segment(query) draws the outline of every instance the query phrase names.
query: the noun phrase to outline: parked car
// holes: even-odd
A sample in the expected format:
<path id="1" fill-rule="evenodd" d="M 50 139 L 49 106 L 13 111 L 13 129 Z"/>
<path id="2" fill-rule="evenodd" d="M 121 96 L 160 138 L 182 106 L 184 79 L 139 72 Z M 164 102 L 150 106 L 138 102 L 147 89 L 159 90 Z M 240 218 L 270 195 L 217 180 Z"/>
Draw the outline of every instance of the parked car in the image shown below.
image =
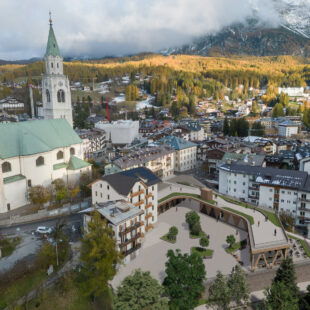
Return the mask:
<path id="1" fill-rule="evenodd" d="M 40 234 L 45 235 L 43 234 L 48 234 L 52 233 L 52 229 L 48 227 L 43 226 L 39 226 L 39 228 L 38 226 L 35 232 L 38 234 Z"/>

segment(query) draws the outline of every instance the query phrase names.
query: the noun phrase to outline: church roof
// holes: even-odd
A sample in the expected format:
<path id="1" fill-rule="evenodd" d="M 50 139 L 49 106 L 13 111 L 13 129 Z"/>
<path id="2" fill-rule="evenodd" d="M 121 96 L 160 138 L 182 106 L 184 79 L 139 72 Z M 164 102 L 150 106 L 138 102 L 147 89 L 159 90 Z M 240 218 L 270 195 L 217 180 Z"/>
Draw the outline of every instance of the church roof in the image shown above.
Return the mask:
<path id="1" fill-rule="evenodd" d="M 4 123 L 0 124 L 0 158 L 3 159 L 19 156 L 25 156 L 40 153 L 47 152 L 57 148 L 66 147 L 75 144 L 80 144 L 82 141 L 65 119 L 51 119 L 49 120 L 39 120 L 11 123 Z"/>
<path id="2" fill-rule="evenodd" d="M 52 56 L 56 57 L 57 56 L 61 57 L 61 56 L 57 42 L 53 29 L 52 25 L 50 25 L 48 40 L 47 45 L 45 56 Z"/>
<path id="3" fill-rule="evenodd" d="M 76 170 L 81 169 L 86 167 L 91 166 L 91 164 L 73 155 L 70 158 L 70 160 L 67 169 L 70 170 Z"/>

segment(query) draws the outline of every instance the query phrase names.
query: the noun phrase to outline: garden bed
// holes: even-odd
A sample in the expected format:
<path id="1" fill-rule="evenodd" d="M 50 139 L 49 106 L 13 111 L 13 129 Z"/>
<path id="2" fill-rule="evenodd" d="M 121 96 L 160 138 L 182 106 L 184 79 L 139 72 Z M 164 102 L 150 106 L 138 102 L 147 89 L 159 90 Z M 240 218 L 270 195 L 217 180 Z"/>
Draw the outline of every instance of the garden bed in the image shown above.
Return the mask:
<path id="1" fill-rule="evenodd" d="M 199 235 L 192 234 L 190 230 L 189 235 L 190 233 L 190 238 L 192 239 L 196 239 L 201 238 L 206 236 L 206 235 L 202 230 L 199 234 Z"/>
<path id="2" fill-rule="evenodd" d="M 212 258 L 213 256 L 213 250 L 200 247 L 192 247 L 191 250 L 191 254 L 196 253 L 201 257 L 204 258 Z"/>
<path id="3" fill-rule="evenodd" d="M 238 242 L 234 244 L 230 247 L 225 248 L 225 251 L 230 254 L 240 249 L 241 248 L 241 244 L 242 243 Z"/>
<path id="4" fill-rule="evenodd" d="M 175 240 L 171 239 L 168 238 L 168 235 L 170 234 L 166 234 L 159 239 L 161 239 L 167 242 L 174 244 L 176 243 L 176 238 Z"/>
<path id="5" fill-rule="evenodd" d="M 244 217 L 248 219 L 248 221 L 252 224 L 250 225 L 254 225 L 254 218 L 250 215 L 244 213 L 228 207 L 224 207 L 222 208 L 231 212 L 239 215 Z"/>

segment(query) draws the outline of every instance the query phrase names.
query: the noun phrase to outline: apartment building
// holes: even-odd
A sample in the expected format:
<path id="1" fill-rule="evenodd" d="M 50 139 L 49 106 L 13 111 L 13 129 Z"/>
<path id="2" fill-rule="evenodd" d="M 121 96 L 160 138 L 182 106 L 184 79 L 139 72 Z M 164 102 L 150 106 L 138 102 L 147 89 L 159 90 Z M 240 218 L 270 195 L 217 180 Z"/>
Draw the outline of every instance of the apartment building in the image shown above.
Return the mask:
<path id="1" fill-rule="evenodd" d="M 181 172 L 193 169 L 196 167 L 197 145 L 197 144 L 185 140 L 174 136 L 167 136 L 159 140 L 159 144 L 171 146 L 170 147 L 175 150 L 175 165 L 174 167 L 175 171 Z"/>
<path id="2" fill-rule="evenodd" d="M 98 204 L 108 202 L 108 201 L 123 200 L 130 202 L 138 209 L 143 211 L 143 215 L 141 216 L 141 220 L 145 226 L 145 232 L 147 232 L 157 223 L 157 203 L 158 199 L 157 194 L 157 186 L 161 181 L 152 171 L 144 167 L 141 167 L 133 169 L 119 172 L 114 174 L 103 176 L 102 178 L 95 181 L 91 184 L 92 192 L 92 204 Z"/>
<path id="3" fill-rule="evenodd" d="M 139 167 L 145 167 L 149 169 L 158 177 L 163 179 L 168 177 L 174 174 L 175 151 L 169 146 L 160 146 L 162 147 L 154 146 L 150 146 L 137 150 L 133 150 L 121 157 L 113 161 L 113 164 L 121 170 L 127 170 Z"/>
<path id="4" fill-rule="evenodd" d="M 219 167 L 219 192 L 260 206 L 277 210 L 289 213 L 295 217 L 296 225 L 305 225 L 310 219 L 310 178 L 306 172 L 290 170 L 284 170 L 273 168 L 268 168 L 249 166 L 234 164 L 225 164 Z"/>
<path id="5" fill-rule="evenodd" d="M 95 210 L 99 212 L 102 218 L 107 220 L 108 225 L 112 228 L 114 236 L 119 247 L 119 251 L 123 254 L 125 263 L 126 263 L 133 259 L 139 254 L 139 250 L 141 247 L 141 240 L 144 235 L 144 224 L 142 220 L 143 211 L 137 208 L 127 201 L 121 200 L 117 201 L 110 201 L 108 202 L 95 204 L 95 206 L 80 212 L 83 214 L 83 227 L 85 231 L 88 231 L 88 224 L 91 220 L 91 215 Z"/>

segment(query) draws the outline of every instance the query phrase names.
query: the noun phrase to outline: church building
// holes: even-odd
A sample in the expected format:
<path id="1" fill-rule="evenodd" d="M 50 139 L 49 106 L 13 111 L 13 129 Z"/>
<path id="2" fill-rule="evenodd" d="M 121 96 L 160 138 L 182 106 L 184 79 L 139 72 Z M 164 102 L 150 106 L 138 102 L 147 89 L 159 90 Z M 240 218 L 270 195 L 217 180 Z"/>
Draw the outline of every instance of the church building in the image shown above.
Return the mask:
<path id="1" fill-rule="evenodd" d="M 47 45 L 46 52 L 44 57 L 46 69 L 46 73 L 43 75 L 42 82 L 42 91 L 43 113 L 44 119 L 52 119 L 65 118 L 71 126 L 73 126 L 70 84 L 67 76 L 63 75 L 63 59 L 60 53 L 52 25 L 52 21 L 50 17 L 50 25 Z"/>
<path id="2" fill-rule="evenodd" d="M 42 80 L 42 92 L 44 111 L 44 120 L 34 120 L 4 124 L 0 124 L 0 214 L 12 210 L 30 203 L 29 194 L 31 187 L 39 185 L 49 187 L 55 179 L 63 179 L 68 186 L 74 186 L 78 184 L 82 174 L 91 174 L 91 164 L 83 160 L 83 142 L 72 127 L 72 113 L 70 87 L 68 78 L 63 73 L 63 59 L 60 54 L 50 19 L 49 37 L 45 55 L 46 71 Z"/>

